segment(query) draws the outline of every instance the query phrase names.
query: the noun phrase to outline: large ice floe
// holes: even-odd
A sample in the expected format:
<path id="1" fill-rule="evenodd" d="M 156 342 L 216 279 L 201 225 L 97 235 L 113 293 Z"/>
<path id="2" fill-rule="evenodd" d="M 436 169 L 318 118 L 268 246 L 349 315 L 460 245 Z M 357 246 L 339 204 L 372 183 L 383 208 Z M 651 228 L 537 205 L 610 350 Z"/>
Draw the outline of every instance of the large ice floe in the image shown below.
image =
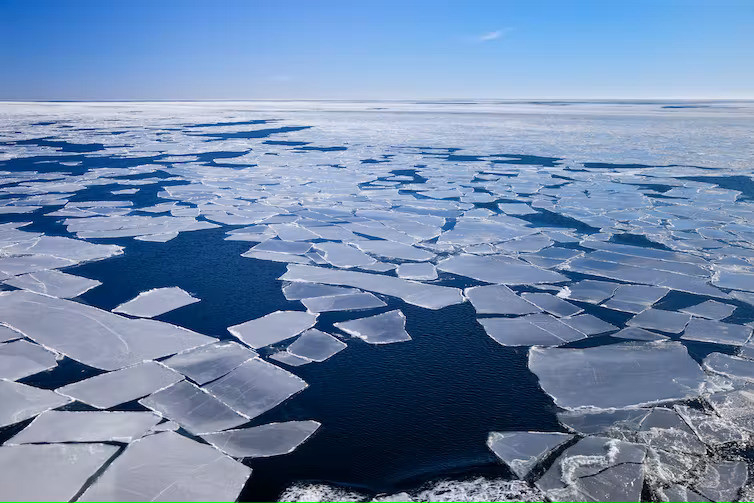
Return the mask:
<path id="1" fill-rule="evenodd" d="M 754 107 L 746 102 L 667 108 L 658 103 L 620 103 L 407 102 L 335 102 L 169 103 L 0 103 L 0 496 L 9 500 L 236 500 L 256 497 L 253 470 L 275 456 L 312 456 L 290 470 L 310 482 L 297 482 L 285 473 L 281 500 L 320 501 L 640 501 L 750 501 L 754 485 L 749 479 L 754 445 L 754 143 Z M 369 357 L 397 358 L 421 344 L 449 343 L 453 350 L 425 356 L 438 373 L 442 358 L 470 357 L 469 381 L 492 378 L 533 395 L 520 403 L 540 403 L 530 411 L 497 418 L 475 438 L 476 454 L 458 452 L 459 468 L 486 466 L 500 475 L 452 478 L 433 472 L 403 492 L 356 489 L 317 483 L 301 466 L 330 457 L 323 442 L 346 426 L 301 396 L 340 390 L 339 372 L 352 371 L 394 383 L 369 365 Z M 422 435 L 441 431 L 457 418 L 440 416 Z M 202 269 L 186 257 L 212 258 L 212 268 Z M 387 446 L 364 445 L 361 452 L 394 452 Z M 425 393 L 408 380 L 400 384 L 424 399 Z M 486 358 L 506 363 L 490 373 Z M 426 361 L 406 361 L 421 372 Z M 232 276 L 231 270 L 251 271 L 252 276 Z M 417 409 L 415 424 L 427 419 Z"/>

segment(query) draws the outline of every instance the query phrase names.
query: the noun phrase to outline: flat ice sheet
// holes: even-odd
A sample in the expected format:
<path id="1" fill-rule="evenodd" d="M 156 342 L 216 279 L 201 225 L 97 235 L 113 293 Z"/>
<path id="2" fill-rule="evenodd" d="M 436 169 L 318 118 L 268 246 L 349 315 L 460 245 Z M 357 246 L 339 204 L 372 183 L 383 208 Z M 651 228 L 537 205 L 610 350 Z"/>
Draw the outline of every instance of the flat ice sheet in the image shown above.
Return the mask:
<path id="1" fill-rule="evenodd" d="M 427 284 L 380 274 L 376 274 L 353 271 L 344 271 L 320 267 L 290 264 L 286 273 L 279 279 L 291 281 L 299 281 L 353 287 L 386 295 L 400 298 L 408 303 L 430 309 L 439 309 L 447 306 L 464 302 L 464 298 L 460 289 Z"/>
<path id="2" fill-rule="evenodd" d="M 234 410 L 248 417 L 253 418 L 273 408 L 295 394 L 303 390 L 308 386 L 306 382 L 293 374 L 282 369 L 257 357 L 246 362 L 221 378 L 206 385 L 204 389 Z"/>
<path id="3" fill-rule="evenodd" d="M 547 293 L 532 293 L 526 292 L 521 294 L 521 297 L 543 310 L 558 317 L 572 316 L 583 311 L 581 308 L 554 295 Z"/>
<path id="4" fill-rule="evenodd" d="M 249 359 L 255 357 L 257 353 L 237 343 L 230 341 L 223 341 L 192 349 L 174 356 L 162 361 L 164 365 L 175 370 L 188 377 L 199 385 L 205 384 L 226 374 Z"/>
<path id="5" fill-rule="evenodd" d="M 211 444 L 232 457 L 241 458 L 251 458 L 277 456 L 290 453 L 309 438 L 320 426 L 319 422 L 309 420 L 305 421 L 292 421 L 277 423 L 272 423 L 244 429 L 233 430 L 201 436 Z"/>
<path id="6" fill-rule="evenodd" d="M 182 375 L 156 362 L 150 361 L 116 371 L 102 374 L 61 387 L 56 392 L 100 409 L 106 409 L 140 398 L 184 379 Z"/>
<path id="7" fill-rule="evenodd" d="M 90 306 L 67 300 L 59 299 L 24 291 L 14 291 L 0 294 L 0 320 L 36 342 L 92 367 L 107 370 L 114 370 L 155 358 L 165 356 L 216 341 L 217 340 L 170 324 L 152 320 L 130 319 Z"/>
<path id="8" fill-rule="evenodd" d="M 164 288 L 158 288 L 142 292 L 136 297 L 114 308 L 113 312 L 121 313 L 144 318 L 150 318 L 199 301 L 199 300 L 178 287 L 168 287 Z"/>
<path id="9" fill-rule="evenodd" d="M 0 379 L 0 427 L 17 423 L 33 417 L 41 413 L 70 403 L 71 399 L 48 390 L 40 389 L 23 384 Z"/>
<path id="10" fill-rule="evenodd" d="M 488 446 L 496 456 L 506 463 L 519 478 L 525 478 L 528 474 L 545 455 L 575 436 L 571 434 L 555 432 L 534 432 L 523 431 L 519 432 L 490 432 L 487 441 Z"/>
<path id="11" fill-rule="evenodd" d="M 568 409 L 591 407 L 602 409 L 613 408 L 627 408 L 698 396 L 701 392 L 705 376 L 698 364 L 690 358 L 684 346 L 677 342 L 659 342 L 655 343 L 623 343 L 584 349 L 530 348 L 528 368 L 538 376 L 541 388 L 552 397 L 558 406 Z"/>
<path id="12" fill-rule="evenodd" d="M 585 338 L 586 335 L 568 326 L 553 316 L 545 314 L 533 314 L 515 318 L 481 318 L 477 320 L 484 328 L 486 333 L 499 344 L 506 346 L 557 346 Z"/>
<path id="13" fill-rule="evenodd" d="M 680 311 L 699 317 L 718 321 L 728 317 L 735 311 L 736 306 L 718 302 L 713 300 L 709 300 L 698 304 L 680 309 Z"/>
<path id="14" fill-rule="evenodd" d="M 212 447 L 194 441 L 173 432 L 164 432 L 148 436 L 129 445 L 126 449 L 84 493 L 78 501 L 235 501 L 251 473 L 251 469 L 231 459 Z"/>
<path id="15" fill-rule="evenodd" d="M 681 338 L 683 339 L 700 341 L 739 346 L 744 345 L 750 337 L 752 333 L 752 328 L 744 325 L 740 325 L 725 323 L 718 321 L 693 318 L 689 322 Z"/>
<path id="16" fill-rule="evenodd" d="M 196 435 L 220 431 L 238 426 L 248 421 L 248 420 L 211 395 L 195 385 L 184 380 L 162 389 L 139 401 L 140 404 L 179 424 L 188 431 Z"/>
<path id="17" fill-rule="evenodd" d="M 405 317 L 400 310 L 393 310 L 388 312 L 368 317 L 342 322 L 334 323 L 335 327 L 353 336 L 358 337 L 371 344 L 385 344 L 408 341 L 412 339 L 405 329 Z"/>
<path id="18" fill-rule="evenodd" d="M 143 436 L 160 421 L 160 417 L 150 412 L 70 411 L 58 411 L 52 410 L 43 413 L 36 417 L 26 428 L 9 440 L 5 445 L 13 445 L 35 443 L 93 442 L 114 442 L 129 443 Z"/>
<path id="19" fill-rule="evenodd" d="M 478 314 L 491 314 L 518 315 L 538 313 L 542 310 L 522 298 L 505 285 L 486 285 L 467 288 L 464 292 L 465 296 L 469 299 Z"/>
<path id="20" fill-rule="evenodd" d="M 5 280 L 4 283 L 18 288 L 54 297 L 63 298 L 71 298 L 76 297 L 101 284 L 99 281 L 68 274 L 59 271 L 52 270 L 48 271 L 41 271 L 18 276 Z"/>
<path id="21" fill-rule="evenodd" d="M 359 292 L 355 293 L 319 297 L 307 298 L 301 300 L 308 311 L 316 313 L 326 312 L 358 310 L 385 307 L 387 304 L 369 292 Z"/>
<path id="22" fill-rule="evenodd" d="M 681 333 L 684 329 L 691 318 L 688 314 L 670 311 L 655 309 L 648 309 L 641 312 L 628 321 L 627 325 L 653 330 L 670 333 Z"/>
<path id="23" fill-rule="evenodd" d="M 7 501 L 69 501 L 78 493 L 90 477 L 111 457 L 117 452 L 118 447 L 110 445 L 96 444 L 53 444 L 51 445 L 21 445 L 0 447 L 0 486 L 2 490 L 2 498 Z"/>
<path id="24" fill-rule="evenodd" d="M 451 257 L 440 262 L 436 267 L 440 270 L 471 278 L 488 283 L 507 284 L 511 285 L 549 283 L 555 283 L 569 280 L 565 276 L 559 273 L 536 267 L 520 260 L 504 256 L 491 256 L 459 255 Z"/>
<path id="25" fill-rule="evenodd" d="M 288 352 L 299 357 L 318 362 L 324 361 L 347 347 L 346 344 L 331 335 L 316 329 L 309 329 L 296 339 L 287 349 Z"/>
<path id="26" fill-rule="evenodd" d="M 0 378 L 11 380 L 16 380 L 46 370 L 53 368 L 57 365 L 56 356 L 55 354 L 40 346 L 29 342 L 25 340 L 17 340 L 17 341 L 0 344 Z"/>
<path id="27" fill-rule="evenodd" d="M 290 338 L 314 326 L 318 318 L 317 314 L 300 311 L 278 311 L 259 318 L 245 322 L 241 324 L 228 327 L 228 331 L 244 343 L 255 349 L 270 345 Z"/>

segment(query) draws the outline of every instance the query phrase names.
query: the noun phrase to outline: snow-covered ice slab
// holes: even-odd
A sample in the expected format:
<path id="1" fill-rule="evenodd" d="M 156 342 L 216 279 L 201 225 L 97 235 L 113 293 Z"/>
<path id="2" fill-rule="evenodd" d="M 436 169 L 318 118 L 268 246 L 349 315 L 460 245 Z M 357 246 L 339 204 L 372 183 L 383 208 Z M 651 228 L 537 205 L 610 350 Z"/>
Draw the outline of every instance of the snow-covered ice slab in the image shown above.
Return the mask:
<path id="1" fill-rule="evenodd" d="M 8 441 L 5 445 L 13 445 L 35 443 L 93 442 L 114 442 L 129 443 L 142 437 L 160 421 L 160 417 L 150 412 L 70 411 L 58 411 L 53 410 L 42 413 L 38 416 L 23 430 Z"/>
<path id="2" fill-rule="evenodd" d="M 226 431 L 202 436 L 208 442 L 228 455 L 238 458 L 252 458 L 276 456 L 290 453 L 309 438 L 320 426 L 320 422 L 309 420 L 304 421 L 292 421 L 277 423 L 272 423 L 244 429 Z"/>
<path id="3" fill-rule="evenodd" d="M 597 304 L 612 296 L 622 284 L 595 280 L 583 280 L 579 282 L 570 284 L 558 296 L 569 299 Z"/>
<path id="4" fill-rule="evenodd" d="M 674 409 L 683 419 L 701 441 L 710 446 L 720 446 L 726 444 L 745 442 L 748 438 L 747 432 L 738 425 L 726 419 L 713 414 L 709 414 L 683 405 L 675 405 Z"/>
<path id="5" fill-rule="evenodd" d="M 113 312 L 121 313 L 144 318 L 150 318 L 199 301 L 199 299 L 195 298 L 185 291 L 178 287 L 167 287 L 163 288 L 158 288 L 139 293 L 136 297 L 114 308 Z"/>
<path id="6" fill-rule="evenodd" d="M 40 346 L 24 340 L 17 340 L 17 341 L 0 344 L 0 378 L 11 380 L 16 380 L 55 367 L 57 363 L 55 354 Z"/>
<path id="7" fill-rule="evenodd" d="M 24 291 L 14 291 L 0 294 L 0 320 L 36 342 L 92 367 L 108 370 L 114 370 L 152 359 L 172 354 L 216 341 L 217 340 L 164 322 L 142 319 L 130 319 L 90 306 L 67 300 L 59 299 Z"/>
<path id="8" fill-rule="evenodd" d="M 4 283 L 18 288 L 54 297 L 63 298 L 71 298 L 76 297 L 101 284 L 99 281 L 64 273 L 59 271 L 52 270 L 31 273 L 8 279 Z"/>
<path id="9" fill-rule="evenodd" d="M 237 413 L 208 393 L 195 385 L 184 380 L 162 389 L 139 401 L 140 404 L 179 424 L 188 431 L 196 435 L 220 431 L 238 426 L 249 420 Z"/>
<path id="10" fill-rule="evenodd" d="M 487 441 L 487 445 L 497 457 L 507 464 L 514 473 L 521 479 L 525 478 L 534 467 L 550 452 L 571 439 L 574 435 L 557 432 L 534 432 L 522 431 L 520 432 L 490 432 Z"/>
<path id="11" fill-rule="evenodd" d="M 585 334 L 566 325 L 558 319 L 550 315 L 544 314 L 533 314 L 515 318 L 481 318 L 477 320 L 484 328 L 486 333 L 499 344 L 506 346 L 557 346 L 585 338 Z"/>
<path id="12" fill-rule="evenodd" d="M 523 299 L 505 285 L 484 285 L 486 286 L 470 287 L 463 292 L 472 304 L 478 314 L 520 315 L 537 313 L 542 310 Z"/>
<path id="13" fill-rule="evenodd" d="M 249 346 L 255 349 L 261 348 L 290 338 L 314 326 L 318 318 L 317 314 L 301 311 L 279 311 L 227 328 L 230 333 Z"/>
<path id="14" fill-rule="evenodd" d="M 381 307 L 385 307 L 387 304 L 369 292 L 357 292 L 355 293 L 317 297 L 307 298 L 300 300 L 309 311 L 315 313 L 339 311 L 361 310 Z"/>
<path id="15" fill-rule="evenodd" d="M 710 396 L 708 400 L 716 412 L 723 418 L 735 424 L 739 427 L 751 433 L 754 433 L 754 391 L 747 389 L 728 392 L 716 393 Z"/>
<path id="16" fill-rule="evenodd" d="M 230 341 L 223 341 L 192 349 L 174 356 L 162 361 L 164 365 L 175 370 L 188 377 L 196 383 L 201 385 L 221 377 L 251 358 L 256 357 L 257 353 L 237 343 Z"/>
<path id="17" fill-rule="evenodd" d="M 530 348 L 528 368 L 538 376 L 542 389 L 552 397 L 558 406 L 568 409 L 587 407 L 602 409 L 613 408 L 627 408 L 695 397 L 701 393 L 705 378 L 705 374 L 694 360 L 690 358 L 684 346 L 677 342 L 660 342 L 656 343 L 623 343 L 584 349 Z"/>
<path id="18" fill-rule="evenodd" d="M 84 493 L 78 501 L 235 501 L 251 473 L 251 469 L 226 456 L 216 449 L 189 439 L 173 432 L 166 432 L 148 436 L 129 445 L 126 449 Z"/>
<path id="19" fill-rule="evenodd" d="M 44 255 L 24 255 L 22 256 L 13 256 L 0 258 L 0 271 L 3 279 L 12 276 L 71 266 L 77 262 L 62 258 Z"/>
<path id="20" fill-rule="evenodd" d="M 684 329 L 692 317 L 688 314 L 650 308 L 641 312 L 628 321 L 626 325 L 669 333 L 682 333 Z"/>
<path id="21" fill-rule="evenodd" d="M 573 316 L 583 311 L 584 310 L 577 306 L 548 293 L 537 293 L 523 292 L 520 297 L 549 313 L 559 317 Z"/>
<path id="22" fill-rule="evenodd" d="M 17 423 L 33 417 L 41 413 L 70 403 L 71 399 L 49 391 L 18 383 L 0 379 L 0 427 Z"/>
<path id="23" fill-rule="evenodd" d="M 457 255 L 441 261 L 436 267 L 440 270 L 471 278 L 488 283 L 507 284 L 514 285 L 564 282 L 569 279 L 565 276 L 556 272 L 536 267 L 521 260 L 504 256 Z"/>
<path id="24" fill-rule="evenodd" d="M 644 478 L 642 465 L 647 449 L 642 445 L 600 437 L 586 437 L 564 451 L 542 477 L 535 484 L 554 501 L 640 501 Z"/>
<path id="25" fill-rule="evenodd" d="M 641 285 L 621 285 L 615 292 L 613 297 L 603 303 L 602 306 L 612 309 L 637 314 L 647 309 L 666 295 L 670 290 L 666 288 Z"/>
<path id="26" fill-rule="evenodd" d="M 740 325 L 725 323 L 719 321 L 694 318 L 689 321 L 681 338 L 683 339 L 700 341 L 739 346 L 744 345 L 750 337 L 752 333 L 752 328 L 744 325 Z"/>
<path id="27" fill-rule="evenodd" d="M 251 418 L 255 417 L 273 408 L 295 394 L 303 390 L 308 386 L 305 381 L 275 365 L 264 361 L 257 357 L 246 362 L 221 378 L 206 385 L 204 389 L 237 412 Z"/>
<path id="28" fill-rule="evenodd" d="M 713 300 L 709 300 L 699 304 L 680 309 L 680 311 L 695 316 L 718 321 L 728 317 L 735 311 L 736 306 L 718 302 Z"/>
<path id="29" fill-rule="evenodd" d="M 0 488 L 2 488 L 2 498 L 7 501 L 69 501 L 81 490 L 90 477 L 94 475 L 118 450 L 117 446 L 98 444 L 54 444 L 50 445 L 24 445 L 0 447 Z"/>
<path id="30" fill-rule="evenodd" d="M 183 379 L 182 375 L 156 362 L 150 361 L 112 372 L 102 374 L 61 387 L 56 392 L 100 409 L 107 409 L 145 396 L 175 383 Z"/>
<path id="31" fill-rule="evenodd" d="M 715 352 L 708 355 L 703 361 L 703 365 L 707 370 L 733 378 L 749 381 L 754 381 L 754 360 L 747 359 Z"/>
<path id="32" fill-rule="evenodd" d="M 438 276 L 436 268 L 432 263 L 404 263 L 397 267 L 396 272 L 399 277 L 404 279 L 421 280 L 432 280 L 437 279 Z"/>
<path id="33" fill-rule="evenodd" d="M 346 344 L 331 335 L 316 329 L 309 329 L 296 339 L 287 349 L 288 352 L 299 357 L 318 362 L 323 362 L 335 354 L 346 348 Z"/>
<path id="34" fill-rule="evenodd" d="M 412 339 L 405 329 L 406 318 L 400 310 L 393 310 L 388 312 L 368 317 L 343 322 L 335 323 L 335 327 L 353 336 L 358 337 L 371 344 L 385 344 L 408 341 Z"/>
<path id="35" fill-rule="evenodd" d="M 284 275 L 279 279 L 297 282 L 322 283 L 331 285 L 352 287 L 400 298 L 408 303 L 430 309 L 440 309 L 447 306 L 464 302 L 464 298 L 460 289 L 420 283 L 414 281 L 378 274 L 339 270 L 321 267 L 290 264 Z"/>

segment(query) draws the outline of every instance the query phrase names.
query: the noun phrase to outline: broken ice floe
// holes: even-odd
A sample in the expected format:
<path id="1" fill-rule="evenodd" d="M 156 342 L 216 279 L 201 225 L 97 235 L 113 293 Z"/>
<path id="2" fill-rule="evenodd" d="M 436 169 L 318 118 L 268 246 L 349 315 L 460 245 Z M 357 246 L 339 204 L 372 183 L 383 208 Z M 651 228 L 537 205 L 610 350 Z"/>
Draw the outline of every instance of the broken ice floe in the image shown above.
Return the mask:
<path id="1" fill-rule="evenodd" d="M 172 310 L 194 303 L 199 302 L 199 300 L 178 287 L 168 287 L 164 288 L 158 288 L 142 292 L 136 297 L 114 308 L 113 312 L 121 313 L 144 318 L 151 318 Z"/>
<path id="2" fill-rule="evenodd" d="M 440 270 L 471 278 L 488 283 L 493 283 L 513 285 L 565 282 L 568 278 L 559 273 L 536 267 L 517 259 L 504 256 L 487 256 L 459 255 L 441 261 L 436 267 Z"/>
<path id="3" fill-rule="evenodd" d="M 464 292 L 465 296 L 469 299 L 478 314 L 520 315 L 537 313 L 542 310 L 520 297 L 508 287 L 504 285 L 487 285 L 483 286 L 467 288 Z"/>
<path id="4" fill-rule="evenodd" d="M 60 407 L 69 403 L 71 399 L 53 392 L 18 383 L 0 379 L 0 423 L 0 427 L 17 423 L 33 417 L 43 412 Z"/>
<path id="5" fill-rule="evenodd" d="M 571 439 L 573 435 L 564 433 L 552 432 L 525 432 L 491 432 L 487 441 L 488 447 L 503 461 L 507 464 L 514 473 L 521 479 L 525 478 L 534 467 L 550 452 Z"/>
<path id="6" fill-rule="evenodd" d="M 584 349 L 530 348 L 529 367 L 538 377 L 540 385 L 554 400 L 557 405 L 569 409 L 587 407 L 602 409 L 632 407 L 694 397 L 701 393 L 704 380 L 704 374 L 698 364 L 690 358 L 684 346 L 677 342 L 659 342 L 655 343 L 623 343 Z"/>
<path id="7" fill-rule="evenodd" d="M 752 328 L 748 326 L 725 323 L 719 321 L 694 318 L 689 321 L 681 338 L 684 339 L 740 346 L 744 345 L 750 337 L 752 333 Z"/>
<path id="8" fill-rule="evenodd" d="M 123 501 L 128 500 L 151 501 L 201 501 L 214 500 L 231 501 L 235 500 L 251 474 L 251 469 L 231 459 L 212 447 L 204 445 L 172 432 L 164 432 L 145 437 L 132 443 L 81 496 L 80 501 Z"/>
<path id="9" fill-rule="evenodd" d="M 243 458 L 270 457 L 290 453 L 309 438 L 322 425 L 315 421 L 291 421 L 279 423 L 272 423 L 244 429 L 226 431 L 201 436 L 211 444 L 232 457 Z"/>
<path id="10" fill-rule="evenodd" d="M 256 349 L 288 339 L 314 326 L 319 315 L 301 311 L 278 311 L 262 317 L 229 327 L 228 331 L 240 340 L 251 347 Z"/>
<path id="11" fill-rule="evenodd" d="M 385 307 L 387 304 L 372 294 L 367 292 L 358 292 L 356 293 L 351 293 L 328 296 L 305 298 L 301 300 L 308 311 L 316 313 L 338 311 L 345 311 L 369 309 L 381 307 Z"/>
<path id="12" fill-rule="evenodd" d="M 546 314 L 533 314 L 515 318 L 483 318 L 477 319 L 484 328 L 486 333 L 497 342 L 505 346 L 557 346 L 585 338 L 586 334 L 570 327 L 557 318 Z"/>
<path id="13" fill-rule="evenodd" d="M 358 337 L 371 344 L 386 344 L 411 340 L 411 338 L 405 329 L 406 318 L 400 310 L 395 310 L 372 316 L 344 322 L 334 323 L 335 327 L 353 336 Z"/>
<path id="14" fill-rule="evenodd" d="M 188 377 L 201 386 L 226 374 L 246 361 L 256 356 L 255 352 L 234 342 L 223 341 L 192 349 L 178 354 L 162 361 L 164 365 L 175 370 Z"/>
<path id="15" fill-rule="evenodd" d="M 335 354 L 345 349 L 347 345 L 331 335 L 315 329 L 309 329 L 296 339 L 292 344 L 288 346 L 287 351 L 297 357 L 312 361 L 321 362 L 326 360 Z"/>
<path id="16" fill-rule="evenodd" d="M 15 380 L 46 370 L 53 368 L 57 365 L 56 355 L 44 348 L 36 344 L 30 343 L 24 340 L 17 340 L 17 341 L 0 344 L 0 378 L 11 380 Z"/>
<path id="17" fill-rule="evenodd" d="M 101 282 L 53 270 L 49 270 L 25 274 L 5 280 L 4 283 L 18 288 L 54 297 L 63 298 L 71 298 L 76 297 L 101 284 Z"/>

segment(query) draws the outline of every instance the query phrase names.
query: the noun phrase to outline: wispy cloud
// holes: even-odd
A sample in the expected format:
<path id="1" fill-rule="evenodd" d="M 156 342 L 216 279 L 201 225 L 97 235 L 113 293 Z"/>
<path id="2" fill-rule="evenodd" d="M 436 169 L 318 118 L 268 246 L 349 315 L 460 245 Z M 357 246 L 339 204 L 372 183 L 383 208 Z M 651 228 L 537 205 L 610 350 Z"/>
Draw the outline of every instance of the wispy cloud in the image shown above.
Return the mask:
<path id="1" fill-rule="evenodd" d="M 475 39 L 479 42 L 485 42 L 500 39 L 512 29 L 510 28 L 506 28 L 482 34 Z"/>

